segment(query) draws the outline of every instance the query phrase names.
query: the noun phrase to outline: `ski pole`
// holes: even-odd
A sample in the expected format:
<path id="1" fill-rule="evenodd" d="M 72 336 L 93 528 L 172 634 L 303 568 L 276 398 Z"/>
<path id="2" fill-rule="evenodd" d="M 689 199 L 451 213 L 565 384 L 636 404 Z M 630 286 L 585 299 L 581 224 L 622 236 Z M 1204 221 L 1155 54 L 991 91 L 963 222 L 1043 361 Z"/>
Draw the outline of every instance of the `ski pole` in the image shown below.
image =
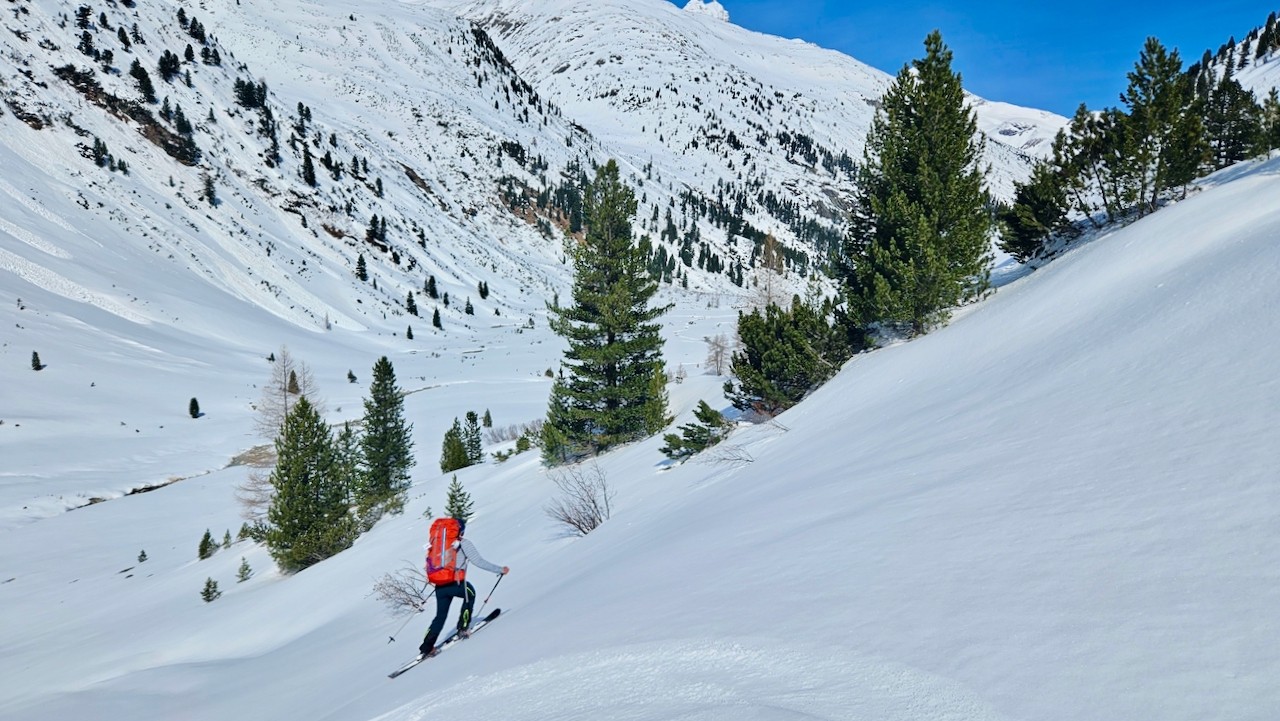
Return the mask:
<path id="1" fill-rule="evenodd" d="M 479 611 L 474 615 L 483 618 L 483 611 L 489 600 L 504 576 L 503 574 L 499 574 L 498 579 L 482 603 Z"/>
<path id="2" fill-rule="evenodd" d="M 425 604 L 435 593 L 435 589 L 434 586 L 431 593 L 419 603 L 414 613 L 410 615 L 402 625 L 396 630 L 395 634 L 399 634 L 403 630 L 416 614 L 421 613 Z M 388 644 L 392 643 L 396 640 L 393 633 L 389 638 Z"/>

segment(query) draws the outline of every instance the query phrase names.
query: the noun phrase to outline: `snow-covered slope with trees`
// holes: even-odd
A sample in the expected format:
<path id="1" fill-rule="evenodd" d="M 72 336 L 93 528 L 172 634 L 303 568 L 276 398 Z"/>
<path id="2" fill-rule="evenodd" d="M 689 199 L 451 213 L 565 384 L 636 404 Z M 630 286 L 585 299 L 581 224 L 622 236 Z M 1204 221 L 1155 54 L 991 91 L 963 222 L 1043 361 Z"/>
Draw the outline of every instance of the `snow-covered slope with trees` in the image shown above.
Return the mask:
<path id="1" fill-rule="evenodd" d="M 575 0 L 424 0 L 474 19 L 494 37 L 524 78 L 607 145 L 646 170 L 645 178 L 678 194 L 691 194 L 741 211 L 755 227 L 820 260 L 841 231 L 853 165 L 862 161 L 863 142 L 880 98 L 893 77 L 845 55 L 809 43 L 757 33 L 732 24 L 722 5 L 692 0 L 683 10 L 664 0 L 608 0 L 586 3 Z M 982 132 L 988 137 L 989 184 L 996 197 L 1010 199 L 1014 183 L 1028 177 L 1031 159 L 1047 154 L 1052 137 L 1066 121 L 1060 115 L 972 98 Z M 662 228 L 656 223 L 646 228 L 656 236 Z"/>
<path id="2" fill-rule="evenodd" d="M 0 606 L 9 622 L 0 628 L 0 714 L 8 719 L 281 718 L 408 720 L 460 714 L 479 719 L 697 718 L 1064 719 L 1268 719 L 1278 705 L 1275 607 L 1280 600 L 1274 429 L 1280 391 L 1272 376 L 1275 347 L 1279 160 L 1221 172 L 1206 191 L 1081 248 L 1008 287 L 934 334 L 856 358 L 830 384 L 773 423 L 740 428 L 725 444 L 674 468 L 663 461 L 656 437 L 599 459 L 616 494 L 612 519 L 584 539 L 564 539 L 540 510 L 555 490 L 532 453 L 456 473 L 477 502 L 470 533 L 487 557 L 513 568 L 490 602 L 508 611 L 495 626 L 391 683 L 384 675 L 409 655 L 428 618 L 386 615 L 370 591 L 380 574 L 419 565 L 427 510 L 441 508 L 448 479 L 432 469 L 443 416 L 490 407 L 498 424 L 536 412 L 547 386 L 527 371 L 550 356 L 543 326 L 503 348 L 498 328 L 481 354 L 416 353 L 387 346 L 404 381 L 420 459 L 406 513 L 381 522 L 352 548 L 292 577 L 275 574 L 264 549 L 243 541 L 198 562 L 196 544 L 205 528 L 219 538 L 239 523 L 232 490 L 248 469 L 220 468 L 154 491 L 7 528 L 0 549 Z M 80 400 L 86 394 L 142 387 L 180 401 L 193 386 L 170 367 L 182 346 L 164 337 L 156 349 L 102 345 L 64 350 L 40 373 L 6 371 L 6 407 L 38 410 L 2 425 L 6 466 L 68 472 L 61 458 L 130 455 L 136 468 L 166 463 L 121 442 Z M 683 422 L 698 398 L 714 399 L 721 379 L 695 368 L 700 342 L 732 309 L 685 306 L 668 319 L 668 358 L 693 372 L 670 393 Z M 222 401 L 201 421 L 132 401 L 119 409 L 160 450 L 190 439 L 217 445 L 219 416 L 244 414 Z M 359 335 L 337 331 L 295 350 L 327 378 L 367 353 L 334 342 Z M 24 341 L 52 347 L 65 331 L 44 320 L 77 300 L 42 296 L 26 310 Z M 202 337 L 202 355 L 218 355 L 231 382 L 266 372 L 226 334 Z M 325 381 L 333 419 L 347 417 L 358 388 Z M 134 321 L 104 314 L 97 329 L 106 339 L 134 337 Z M 42 446 L 51 418 L 73 419 L 84 434 Z M 129 364 L 94 365 L 101 356 L 132 352 Z M 199 598 L 207 578 L 224 594 L 209 604 Z M 237 584 L 242 559 L 254 572 Z M 53 206 L 65 221 L 75 208 Z"/>
<path id="3" fill-rule="evenodd" d="M 485 451 L 512 451 L 509 427 L 541 418 L 563 343 L 547 329 L 545 303 L 568 286 L 559 229 L 571 224 L 571 179 L 595 160 L 618 155 L 651 209 L 673 207 L 673 224 L 687 234 L 679 191 L 733 178 L 677 163 L 647 179 L 646 156 L 629 155 L 618 127 L 592 127 L 614 110 L 575 109 L 522 63 L 533 62 L 432 4 L 288 2 L 185 7 L 186 29 L 171 3 L 93 5 L 82 30 L 75 5 L 10 2 L 0 39 L 0 488 L 0 718 L 409 719 L 461 714 L 478 719 L 858 718 L 1269 719 L 1280 705 L 1274 612 L 1280 597 L 1274 431 L 1280 390 L 1275 381 L 1278 160 L 1223 170 L 1199 194 L 1070 253 L 967 310 L 941 332 L 855 358 L 827 387 L 773 423 L 742 427 L 722 446 L 675 467 L 659 453 L 660 437 L 626 447 L 599 460 L 616 494 L 613 518 L 584 539 L 565 538 L 542 512 L 557 490 L 531 452 L 457 472 L 477 503 L 470 534 L 488 558 L 513 567 L 490 604 L 509 611 L 497 625 L 393 683 L 384 674 L 410 655 L 429 619 L 388 615 L 370 591 L 382 574 L 420 567 L 427 512 L 441 512 L 449 479 L 436 465 L 443 432 L 467 411 L 491 411 L 496 425 Z M 197 561 L 202 533 L 234 536 L 242 521 L 234 490 L 253 472 L 255 407 L 281 346 L 313 368 L 330 423 L 359 419 L 373 361 L 387 354 L 405 391 L 418 461 L 406 513 L 384 520 L 347 551 L 291 577 L 275 572 L 265 548 L 244 541 Z M 732 333 L 743 290 L 693 263 L 662 294 L 677 307 L 664 321 L 673 411 L 684 424 L 701 398 L 723 409 L 722 377 L 708 373 L 704 337 Z M 742 47 L 795 48 L 796 75 L 828 51 L 759 37 Z M 156 85 L 157 103 L 143 103 L 128 67 L 139 57 Z M 194 55 L 168 83 L 157 72 L 162 51 L 182 57 L 189 42 Z M 1020 123 L 1024 111 L 990 105 L 983 128 Z M 724 23 L 708 2 L 697 15 L 673 9 L 670 22 Z M 711 71 L 681 74 L 679 95 L 692 99 Z M 724 228 L 703 218 L 702 234 L 730 259 Z M 713 46 L 731 45 L 728 25 L 706 27 Z M 264 87 L 269 112 L 237 102 Z M 224 595 L 206 604 L 199 593 L 211 578 Z M 676 163 L 666 140 L 645 152 Z M 739 239 L 736 258 L 749 266 L 752 249 Z M 205 45 L 191 35 L 192 18 L 208 31 Z M 218 50 L 221 66 L 202 63 L 202 50 Z M 426 295 L 432 277 L 451 302 Z M 317 182 L 303 178 L 308 153 Z"/>

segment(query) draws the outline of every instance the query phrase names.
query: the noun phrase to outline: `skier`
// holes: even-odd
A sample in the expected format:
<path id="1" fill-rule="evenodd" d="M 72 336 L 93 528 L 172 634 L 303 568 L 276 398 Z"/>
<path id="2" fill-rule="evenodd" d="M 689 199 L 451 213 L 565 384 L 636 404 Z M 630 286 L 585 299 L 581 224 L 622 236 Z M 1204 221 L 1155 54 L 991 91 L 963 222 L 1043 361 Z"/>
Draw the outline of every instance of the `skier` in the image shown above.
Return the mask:
<path id="1" fill-rule="evenodd" d="M 431 532 L 432 536 L 427 558 L 427 577 L 435 587 L 437 612 L 419 649 L 424 658 L 437 654 L 436 644 L 447 618 L 453 598 L 462 597 L 462 607 L 457 626 L 457 634 L 461 639 L 470 636 L 469 630 L 476 594 L 474 586 L 465 579 L 466 567 L 473 562 L 481 569 L 503 575 L 509 573 L 509 567 L 499 566 L 484 559 L 472 543 L 464 538 L 465 519 L 443 518 L 433 522 Z"/>

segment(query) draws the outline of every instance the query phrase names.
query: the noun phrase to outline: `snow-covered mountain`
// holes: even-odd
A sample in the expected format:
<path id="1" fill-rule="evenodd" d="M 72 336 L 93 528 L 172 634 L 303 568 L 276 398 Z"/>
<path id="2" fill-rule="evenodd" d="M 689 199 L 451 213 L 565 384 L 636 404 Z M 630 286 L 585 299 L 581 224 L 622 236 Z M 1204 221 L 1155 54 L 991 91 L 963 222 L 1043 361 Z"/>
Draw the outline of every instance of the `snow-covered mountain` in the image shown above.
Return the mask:
<path id="1" fill-rule="evenodd" d="M 734 29 L 716 2 L 694 3 L 697 13 L 659 3 L 331 3 L 326 0 L 181 6 L 165 2 L 68 5 L 22 0 L 7 4 L 0 40 L 0 623 L 0 719 L 416 719 L 463 714 L 476 719 L 861 718 L 1270 719 L 1279 706 L 1277 628 L 1276 386 L 1277 159 L 1228 168 L 1188 200 L 1073 251 L 961 313 L 948 329 L 856 358 L 826 388 L 773 423 L 740 427 L 723 447 L 674 467 L 651 438 L 599 459 L 616 493 L 613 518 L 585 539 L 564 538 L 541 510 L 557 490 L 532 453 L 457 472 L 477 504 L 471 534 L 486 556 L 514 569 L 490 602 L 509 611 L 493 628 L 392 683 L 384 675 L 409 655 L 429 619 L 388 615 L 370 591 L 382 574 L 419 567 L 427 512 L 440 513 L 451 476 L 438 473 L 436 450 L 454 417 L 489 409 L 496 424 L 485 451 L 512 451 L 509 427 L 541 418 L 562 344 L 545 326 L 545 301 L 568 286 L 560 229 L 572 223 L 573 185 L 594 161 L 617 156 L 644 199 L 640 225 L 672 254 L 692 229 L 724 259 L 750 265 L 752 247 L 683 197 L 730 193 L 748 167 L 727 132 L 754 122 L 790 133 L 757 146 L 750 160 L 798 201 L 794 215 L 744 200 L 740 219 L 793 243 L 815 242 L 789 228 L 807 213 L 835 228 L 842 186 L 821 160 L 857 152 L 882 74 L 826 50 Z M 242 540 L 199 562 L 198 540 L 240 528 L 235 489 L 251 473 L 254 407 L 281 345 L 313 369 L 331 423 L 359 419 L 373 361 L 387 354 L 405 391 L 418 462 L 406 513 L 382 522 L 347 551 L 292 577 L 277 574 L 264 548 Z M 708 372 L 704 337 L 732 333 L 742 289 L 694 261 L 663 291 L 667 361 L 685 380 L 668 386 L 679 426 L 701 398 L 723 409 L 722 378 Z M 1032 112 L 974 99 L 990 138 L 1010 137 L 1010 159 L 1053 124 Z M 628 115 L 608 86 L 636 88 L 643 58 L 653 98 Z M 156 87 L 156 103 L 144 103 L 129 67 L 137 57 Z M 158 74 L 165 50 L 180 59 L 171 83 Z M 206 578 L 221 585 L 222 599 L 201 601 Z M 668 207 L 679 238 L 660 238 Z M 585 38 L 582 12 L 607 33 Z M 425 295 L 431 277 L 451 302 Z M 302 177 L 310 154 L 317 183 Z M 253 576 L 236 581 L 242 557 Z"/>
<path id="2" fill-rule="evenodd" d="M 878 103 L 893 77 L 843 54 L 803 42 L 753 32 L 732 24 L 723 5 L 692 0 L 682 9 L 664 0 L 546 0 L 534 3 L 517 0 L 423 0 L 475 20 L 492 35 L 524 78 L 607 145 L 674 191 L 686 190 L 714 198 L 725 196 L 748 209 L 751 222 L 789 242 L 806 223 L 818 224 L 818 239 L 838 238 L 852 164 L 861 161 L 864 139 Z M 990 187 L 998 197 L 1011 198 L 1014 182 L 1028 177 L 1031 158 L 1043 156 L 1064 119 L 1051 113 L 973 98 L 982 130 L 989 139 Z"/>

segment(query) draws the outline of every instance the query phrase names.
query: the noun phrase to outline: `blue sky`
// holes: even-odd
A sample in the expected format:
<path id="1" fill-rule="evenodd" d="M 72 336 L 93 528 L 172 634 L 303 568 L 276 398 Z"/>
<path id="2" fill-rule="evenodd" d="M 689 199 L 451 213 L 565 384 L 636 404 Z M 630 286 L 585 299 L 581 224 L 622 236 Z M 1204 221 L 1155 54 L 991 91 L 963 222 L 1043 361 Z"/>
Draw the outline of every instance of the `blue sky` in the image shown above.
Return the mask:
<path id="1" fill-rule="evenodd" d="M 903 0 L 720 0 L 735 24 L 761 32 L 805 40 L 839 51 L 893 74 L 905 63 L 923 54 L 923 39 L 932 29 L 939 28 L 955 56 L 954 67 L 962 73 L 966 88 L 982 97 L 1071 115 L 1081 101 L 1095 108 L 1115 105 L 1146 37 L 1154 35 L 1168 47 L 1180 49 L 1185 66 L 1199 60 L 1205 48 L 1214 51 L 1234 35 L 1239 42 L 1249 30 L 1264 23 L 1270 11 L 1280 9 L 1280 0 L 1271 6 L 1264 3 L 1217 0 L 1146 2 L 1138 0 L 1083 0 L 1049 3 L 1038 0 L 965 2 Z M 671 0 L 682 7 L 687 0 Z"/>

